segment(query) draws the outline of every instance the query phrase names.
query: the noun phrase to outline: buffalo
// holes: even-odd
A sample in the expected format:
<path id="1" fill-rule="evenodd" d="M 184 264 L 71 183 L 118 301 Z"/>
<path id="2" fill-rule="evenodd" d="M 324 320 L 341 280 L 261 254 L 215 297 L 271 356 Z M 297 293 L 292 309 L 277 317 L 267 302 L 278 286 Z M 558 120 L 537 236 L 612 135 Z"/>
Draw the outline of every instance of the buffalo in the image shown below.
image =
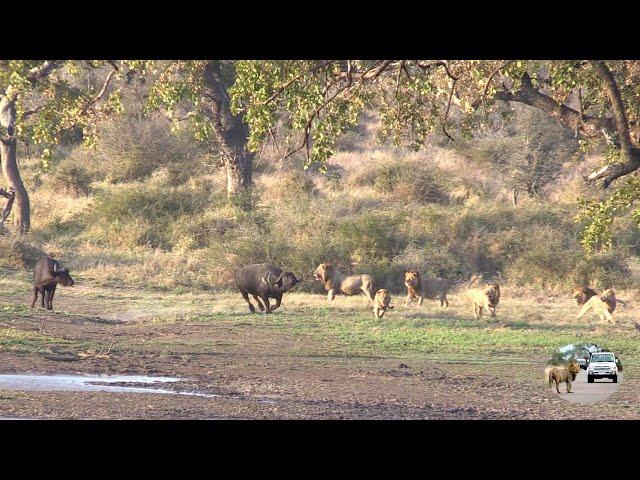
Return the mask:
<path id="1" fill-rule="evenodd" d="M 255 309 L 249 299 L 249 294 L 251 294 L 257 302 L 260 310 L 268 314 L 280 306 L 283 294 L 288 291 L 301 281 L 291 272 L 284 272 L 279 268 L 269 264 L 254 264 L 243 267 L 237 271 L 235 279 L 236 286 L 249 306 L 251 313 L 255 313 Z M 275 299 L 277 304 L 270 306 L 269 298 Z"/>
<path id="2" fill-rule="evenodd" d="M 34 270 L 34 283 L 32 308 L 34 307 L 39 293 L 41 294 L 41 305 L 44 309 L 46 301 L 46 310 L 52 310 L 52 302 L 55 291 L 58 284 L 65 286 L 73 286 L 74 282 L 69 273 L 69 269 L 61 267 L 60 263 L 56 260 L 47 256 L 40 259 L 37 263 Z"/>

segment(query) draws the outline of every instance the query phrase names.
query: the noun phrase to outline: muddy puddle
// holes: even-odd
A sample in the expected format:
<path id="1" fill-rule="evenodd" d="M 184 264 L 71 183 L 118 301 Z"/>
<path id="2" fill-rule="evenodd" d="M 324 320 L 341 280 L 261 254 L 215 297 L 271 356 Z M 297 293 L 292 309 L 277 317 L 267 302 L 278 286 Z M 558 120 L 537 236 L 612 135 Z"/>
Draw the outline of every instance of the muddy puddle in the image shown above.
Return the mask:
<path id="1" fill-rule="evenodd" d="M 14 374 L 0 374 L 0 390 L 27 391 L 43 391 L 100 392 L 123 393 L 144 393 L 174 395 L 183 395 L 210 398 L 243 399 L 235 396 L 213 394 L 195 391 L 187 391 L 173 390 L 161 387 L 174 383 L 184 381 L 184 379 L 173 377 L 161 377 L 130 375 L 37 375 Z M 275 403 L 274 401 L 266 399 L 254 399 L 266 403 Z"/>

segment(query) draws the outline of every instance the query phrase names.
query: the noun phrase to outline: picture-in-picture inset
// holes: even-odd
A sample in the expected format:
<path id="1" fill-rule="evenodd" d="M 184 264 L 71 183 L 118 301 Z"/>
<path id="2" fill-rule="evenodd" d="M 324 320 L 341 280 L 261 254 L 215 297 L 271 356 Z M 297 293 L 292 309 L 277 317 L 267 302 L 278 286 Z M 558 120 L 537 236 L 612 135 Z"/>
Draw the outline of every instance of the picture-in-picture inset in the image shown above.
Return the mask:
<path id="1" fill-rule="evenodd" d="M 617 389 L 619 383 L 622 379 L 622 363 L 617 353 L 600 345 L 586 343 L 564 345 L 553 353 L 544 372 L 544 382 L 562 398 L 571 402 L 583 404 L 591 404 L 608 399 Z"/>

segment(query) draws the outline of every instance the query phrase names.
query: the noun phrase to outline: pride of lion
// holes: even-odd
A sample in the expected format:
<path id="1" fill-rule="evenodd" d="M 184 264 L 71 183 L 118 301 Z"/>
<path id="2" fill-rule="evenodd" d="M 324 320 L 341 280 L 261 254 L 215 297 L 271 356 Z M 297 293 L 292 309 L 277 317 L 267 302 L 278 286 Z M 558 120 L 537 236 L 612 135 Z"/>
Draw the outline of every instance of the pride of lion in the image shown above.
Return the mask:
<path id="1" fill-rule="evenodd" d="M 313 272 L 313 278 L 322 283 L 327 295 L 328 302 L 332 302 L 337 294 L 349 296 L 363 294 L 372 302 L 374 316 L 378 319 L 382 318 L 388 310 L 394 309 L 391 305 L 391 292 L 387 289 L 376 287 L 377 283 L 372 275 L 363 273 L 349 274 L 343 272 L 330 262 L 322 262 Z M 404 284 L 407 290 L 405 306 L 409 307 L 413 301 L 417 300 L 418 306 L 422 306 L 424 299 L 438 300 L 441 308 L 449 307 L 447 293 L 455 286 L 463 282 L 461 270 L 457 272 L 454 281 L 446 278 L 423 276 L 416 268 L 404 272 Z M 599 316 L 602 321 L 614 322 L 613 314 L 618 303 L 625 305 L 626 303 L 617 298 L 613 289 L 609 288 L 600 293 L 588 286 L 579 286 L 573 289 L 572 297 L 581 308 L 577 316 L 579 320 L 590 312 Z M 484 315 L 495 317 L 501 294 L 500 284 L 493 282 L 481 282 L 482 276 L 475 274 L 470 277 L 464 296 L 472 308 L 474 318 L 479 319 Z M 278 282 L 269 284 L 268 279 L 252 279 L 256 285 L 265 285 L 270 287 L 262 293 L 279 300 L 290 287 L 299 281 L 280 286 Z M 270 268 L 276 273 L 272 275 L 275 280 L 282 271 L 265 263 L 260 271 Z M 294 275 L 291 271 L 286 275 Z"/>

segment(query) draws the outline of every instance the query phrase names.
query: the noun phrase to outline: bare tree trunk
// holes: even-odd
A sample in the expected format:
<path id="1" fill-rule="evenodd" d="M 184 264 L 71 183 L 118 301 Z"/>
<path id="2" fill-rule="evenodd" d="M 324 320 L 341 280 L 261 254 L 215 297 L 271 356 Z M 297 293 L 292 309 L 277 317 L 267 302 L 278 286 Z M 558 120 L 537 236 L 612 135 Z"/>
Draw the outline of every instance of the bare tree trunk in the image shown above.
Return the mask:
<path id="1" fill-rule="evenodd" d="M 231 110 L 231 104 L 222 75 L 220 67 L 220 61 L 209 61 L 204 72 L 204 76 L 207 92 L 206 96 L 210 101 L 210 110 L 214 131 L 221 147 L 224 167 L 227 180 L 227 194 L 230 201 L 247 209 L 251 209 L 251 188 L 254 153 L 248 151 L 247 146 L 249 131 L 248 127 L 244 122 L 241 115 L 232 115 Z"/>
<path id="2" fill-rule="evenodd" d="M 252 174 L 252 154 L 248 155 L 244 152 L 240 152 L 239 158 L 237 157 L 232 161 L 225 161 L 225 169 L 227 177 L 227 193 L 230 199 L 242 194 L 251 188 Z"/>
<path id="3" fill-rule="evenodd" d="M 2 139 L 0 142 L 0 160 L 2 164 L 2 172 L 10 187 L 14 188 L 15 194 L 14 223 L 18 234 L 26 233 L 30 227 L 30 205 L 28 193 L 25 188 L 20 175 L 17 163 L 17 156 L 16 151 L 17 143 L 15 138 L 10 139 Z"/>
<path id="4" fill-rule="evenodd" d="M 512 200 L 514 207 L 517 207 L 518 202 L 519 192 L 517 188 L 514 188 L 512 191 Z"/>

